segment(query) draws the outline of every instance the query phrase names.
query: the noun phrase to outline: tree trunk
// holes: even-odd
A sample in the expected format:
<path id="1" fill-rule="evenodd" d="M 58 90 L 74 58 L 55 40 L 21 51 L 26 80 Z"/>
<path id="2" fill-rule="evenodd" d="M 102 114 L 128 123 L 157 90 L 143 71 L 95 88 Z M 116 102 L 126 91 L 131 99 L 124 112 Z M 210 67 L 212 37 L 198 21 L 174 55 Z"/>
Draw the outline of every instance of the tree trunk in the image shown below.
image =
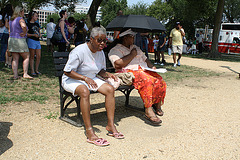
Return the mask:
<path id="1" fill-rule="evenodd" d="M 89 29 L 93 28 L 93 25 L 94 27 L 97 12 L 100 5 L 103 0 L 93 0 L 90 7 L 88 11 L 87 18 L 86 22 Z"/>
<path id="2" fill-rule="evenodd" d="M 213 58 L 220 57 L 220 54 L 218 50 L 218 41 L 219 35 L 221 24 L 222 18 L 224 7 L 224 0 L 219 0 L 218 3 L 217 10 L 215 16 L 214 26 L 213 33 L 213 38 L 212 43 L 211 50 L 208 56 L 209 57 Z"/>

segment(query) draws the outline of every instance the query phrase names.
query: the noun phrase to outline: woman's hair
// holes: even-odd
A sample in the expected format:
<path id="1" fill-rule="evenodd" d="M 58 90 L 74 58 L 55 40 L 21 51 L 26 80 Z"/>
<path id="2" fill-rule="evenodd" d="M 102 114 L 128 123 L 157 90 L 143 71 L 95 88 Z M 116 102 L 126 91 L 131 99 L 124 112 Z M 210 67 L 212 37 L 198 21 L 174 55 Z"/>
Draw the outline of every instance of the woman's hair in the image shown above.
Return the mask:
<path id="1" fill-rule="evenodd" d="M 54 22 L 54 19 L 52 18 L 50 18 L 50 22 Z"/>
<path id="2" fill-rule="evenodd" d="M 78 20 L 76 23 L 77 28 L 80 29 L 84 28 L 84 22 Z"/>
<path id="3" fill-rule="evenodd" d="M 66 10 L 61 10 L 59 14 L 62 19 L 64 14 L 65 14 Z"/>
<path id="4" fill-rule="evenodd" d="M 14 10 L 13 15 L 11 18 L 11 20 L 13 20 L 18 17 L 22 17 L 21 13 L 23 10 L 23 8 L 19 6 L 16 6 Z"/>
<path id="5" fill-rule="evenodd" d="M 94 27 L 91 32 L 90 37 L 94 37 L 93 38 L 99 35 L 103 35 L 102 34 L 106 35 L 106 29 L 102 27 Z"/>
<path id="6" fill-rule="evenodd" d="M 68 20 L 69 23 L 71 24 L 75 23 L 75 21 L 74 17 L 69 17 Z"/>
<path id="7" fill-rule="evenodd" d="M 30 22 L 35 13 L 38 14 L 36 11 L 30 11 L 28 15 L 28 22 Z"/>

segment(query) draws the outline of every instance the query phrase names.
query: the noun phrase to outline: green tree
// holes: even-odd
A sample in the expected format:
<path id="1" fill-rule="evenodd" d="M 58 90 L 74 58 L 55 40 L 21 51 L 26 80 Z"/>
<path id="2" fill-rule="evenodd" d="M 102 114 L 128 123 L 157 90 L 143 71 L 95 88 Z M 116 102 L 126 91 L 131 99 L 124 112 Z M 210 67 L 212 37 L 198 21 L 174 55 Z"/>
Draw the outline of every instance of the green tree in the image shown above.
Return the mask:
<path id="1" fill-rule="evenodd" d="M 153 2 L 152 5 L 150 5 L 147 11 L 147 15 L 150 16 L 154 17 L 160 21 L 167 22 L 170 18 L 171 20 L 174 16 L 174 11 L 172 7 L 169 3 L 163 2 L 161 1 L 163 0 L 157 0 Z"/>
<path id="2" fill-rule="evenodd" d="M 58 10 L 62 7 L 66 6 L 70 9 L 67 11 L 72 12 L 74 12 L 75 5 L 78 3 L 82 3 L 88 1 L 86 0 L 1 0 L 0 4 L 2 9 L 6 4 L 11 3 L 14 7 L 18 5 L 23 6 L 24 6 L 26 10 L 30 11 L 34 9 L 39 9 L 39 8 L 48 4 L 52 4 Z"/>
<path id="3" fill-rule="evenodd" d="M 102 4 L 101 5 L 102 16 L 101 25 L 105 26 L 104 27 L 108 26 L 106 25 L 115 18 L 119 9 L 123 10 L 123 13 L 127 7 L 127 0 L 117 0 L 119 1 L 113 0 L 103 0 Z"/>
<path id="4" fill-rule="evenodd" d="M 77 20 L 81 20 L 82 18 L 86 19 L 87 18 L 87 14 L 81 13 L 76 13 L 76 11 L 73 15 L 74 19 Z"/>
<path id="5" fill-rule="evenodd" d="M 103 0 L 93 0 L 90 6 L 87 16 L 87 26 L 91 29 L 94 24 L 95 24 L 96 16 L 98 9 L 101 4 Z"/>
<path id="6" fill-rule="evenodd" d="M 194 37 L 195 29 L 197 27 L 204 28 L 206 24 L 207 26 L 208 24 L 211 28 L 213 25 L 213 20 L 214 16 L 213 16 L 216 10 L 216 1 L 218 0 L 203 0 L 199 1 L 193 0 L 168 0 L 167 2 L 163 2 L 160 0 L 156 0 L 148 9 L 147 14 L 156 18 L 164 23 L 168 22 L 165 27 L 169 31 L 174 27 L 174 23 L 177 21 L 181 21 L 182 24 L 188 38 L 193 37 Z"/>
<path id="7" fill-rule="evenodd" d="M 0 8 L 2 9 L 8 4 L 12 4 L 12 6 L 16 6 L 22 3 L 18 2 L 20 1 L 12 0 L 1 0 L 0 3 Z"/>
<path id="8" fill-rule="evenodd" d="M 213 38 L 212 43 L 211 50 L 208 56 L 212 58 L 220 57 L 220 55 L 218 51 L 218 41 L 219 35 L 221 24 L 223 14 L 224 6 L 224 0 L 218 0 L 217 10 L 215 14 L 214 26 L 213 33 Z"/>
<path id="9" fill-rule="evenodd" d="M 133 15 L 146 15 L 148 6 L 147 4 L 141 1 L 138 2 L 138 3 L 128 7 L 125 9 L 125 14 L 128 15 L 132 14 Z"/>
<path id="10" fill-rule="evenodd" d="M 229 0 L 225 1 L 224 9 L 224 13 L 226 16 L 228 20 L 228 22 L 234 23 L 234 21 L 238 20 L 240 17 L 240 0 Z"/>
<path id="11" fill-rule="evenodd" d="M 54 13 L 54 14 L 47 16 L 47 22 L 48 24 L 50 22 L 50 18 L 53 18 L 54 19 L 54 23 L 57 24 L 60 17 L 58 13 Z"/>

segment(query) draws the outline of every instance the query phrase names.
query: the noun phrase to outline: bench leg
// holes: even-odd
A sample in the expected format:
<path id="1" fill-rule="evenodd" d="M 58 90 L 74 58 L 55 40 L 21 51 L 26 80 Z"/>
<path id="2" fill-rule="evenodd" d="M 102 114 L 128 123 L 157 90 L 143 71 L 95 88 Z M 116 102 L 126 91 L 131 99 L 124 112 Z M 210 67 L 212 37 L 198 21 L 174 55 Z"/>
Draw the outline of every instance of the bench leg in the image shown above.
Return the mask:
<path id="1" fill-rule="evenodd" d="M 59 119 L 60 119 L 73 125 L 77 127 L 79 127 L 83 126 L 82 119 L 81 121 L 80 108 L 80 103 L 79 98 L 71 96 L 67 95 L 65 95 L 65 98 L 61 92 L 60 94 L 60 113 L 61 111 L 60 115 Z M 77 106 L 77 121 L 74 121 L 71 119 L 66 115 L 65 116 L 65 112 L 67 108 L 73 101 L 75 101 Z M 70 97 L 71 97 L 71 99 L 64 107 L 65 102 L 69 96 Z"/>
<path id="2" fill-rule="evenodd" d="M 124 94 L 126 99 L 125 102 L 125 107 L 128 108 L 143 112 L 145 112 L 145 108 L 141 108 L 135 107 L 131 105 L 129 105 L 129 100 L 131 91 L 135 88 L 130 88 L 128 89 L 121 89 L 120 91 Z"/>

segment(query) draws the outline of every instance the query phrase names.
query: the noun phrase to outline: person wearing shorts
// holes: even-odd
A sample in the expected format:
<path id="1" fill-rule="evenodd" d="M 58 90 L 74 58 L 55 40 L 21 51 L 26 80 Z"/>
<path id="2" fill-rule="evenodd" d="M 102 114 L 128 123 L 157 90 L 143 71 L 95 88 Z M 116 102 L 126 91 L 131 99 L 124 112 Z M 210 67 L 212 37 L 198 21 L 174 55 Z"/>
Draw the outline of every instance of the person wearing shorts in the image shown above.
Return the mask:
<path id="1" fill-rule="evenodd" d="M 184 30 L 180 24 L 180 22 L 176 22 L 176 26 L 175 28 L 171 30 L 169 38 L 169 46 L 172 47 L 173 57 L 173 63 L 174 61 L 173 67 L 180 66 L 180 61 L 182 53 L 183 47 L 183 40 L 182 40 L 185 35 L 185 34 Z M 177 64 L 176 62 L 176 54 L 178 54 Z"/>
<path id="2" fill-rule="evenodd" d="M 106 71 L 106 64 L 105 55 L 102 49 L 105 47 L 107 39 L 106 38 L 106 32 L 105 28 L 99 27 L 94 27 L 91 32 L 90 37 L 90 41 L 86 43 L 81 44 L 76 47 L 70 52 L 68 60 L 63 70 L 64 72 L 62 79 L 62 85 L 65 90 L 72 93 L 75 96 L 80 96 L 80 104 L 81 110 L 86 132 L 87 142 L 94 144 L 98 146 L 105 146 L 110 144 L 108 141 L 98 137 L 94 132 L 91 122 L 90 115 L 90 91 L 97 91 L 105 96 L 105 106 L 107 113 L 108 120 L 107 124 L 106 129 L 110 133 L 108 135 L 118 139 L 124 138 L 124 135 L 122 133 L 118 132 L 114 124 L 115 99 L 114 94 L 114 87 L 96 76 L 100 76 L 103 78 L 112 78 L 117 82 L 117 78 L 112 74 Z"/>
<path id="3" fill-rule="evenodd" d="M 40 26 L 36 21 L 38 20 L 38 16 L 37 12 L 33 11 L 29 13 L 29 17 L 27 25 L 29 30 L 28 29 L 27 38 L 28 36 L 27 42 L 30 53 L 30 62 L 31 74 L 32 76 L 36 76 L 41 74 L 39 71 L 39 67 L 41 56 L 41 47 L 39 39 L 41 37 L 40 30 Z M 34 60 L 36 54 L 35 71 L 34 68 Z"/>
<path id="4" fill-rule="evenodd" d="M 13 58 L 12 63 L 12 68 L 14 76 L 13 79 L 17 79 L 16 80 L 20 78 L 18 75 L 18 67 L 20 55 L 23 59 L 23 64 L 22 62 L 23 68 L 23 78 L 30 79 L 34 78 L 28 75 L 29 57 L 29 50 L 26 41 L 26 36 L 28 28 L 27 27 L 24 18 L 23 20 L 24 14 L 24 10 L 22 7 L 16 6 L 14 10 L 14 13 L 9 22 L 10 32 L 10 36 L 8 42 L 8 49 L 11 54 Z"/>

